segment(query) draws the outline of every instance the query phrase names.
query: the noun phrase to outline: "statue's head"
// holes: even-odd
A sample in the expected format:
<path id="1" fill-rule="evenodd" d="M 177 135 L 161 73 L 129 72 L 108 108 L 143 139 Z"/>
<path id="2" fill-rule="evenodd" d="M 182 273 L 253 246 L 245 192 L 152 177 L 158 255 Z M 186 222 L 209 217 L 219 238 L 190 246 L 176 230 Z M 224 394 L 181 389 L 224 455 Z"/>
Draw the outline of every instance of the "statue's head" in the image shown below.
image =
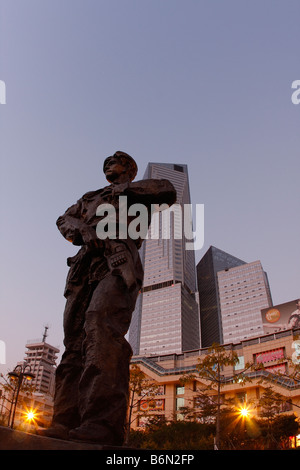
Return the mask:
<path id="1" fill-rule="evenodd" d="M 117 151 L 113 155 L 106 158 L 103 165 L 103 170 L 105 174 L 107 180 L 111 183 L 122 177 L 122 179 L 126 178 L 128 181 L 132 181 L 135 177 L 138 169 L 135 160 L 131 156 L 126 153 L 121 151 Z"/>

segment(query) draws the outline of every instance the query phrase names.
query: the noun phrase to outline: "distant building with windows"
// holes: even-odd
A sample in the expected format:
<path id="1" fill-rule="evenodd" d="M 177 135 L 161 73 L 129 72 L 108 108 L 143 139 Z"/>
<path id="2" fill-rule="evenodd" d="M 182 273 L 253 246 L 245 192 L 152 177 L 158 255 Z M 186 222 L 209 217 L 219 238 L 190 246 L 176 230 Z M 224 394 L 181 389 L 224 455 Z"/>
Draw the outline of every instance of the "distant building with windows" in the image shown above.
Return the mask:
<path id="1" fill-rule="evenodd" d="M 51 345 L 46 342 L 46 334 L 47 328 L 42 339 L 34 340 L 29 340 L 26 345 L 27 351 L 26 350 L 24 361 L 31 367 L 31 371 L 35 376 L 32 382 L 32 384 L 36 392 L 52 396 L 54 395 L 56 362 L 59 349 Z"/>
<path id="2" fill-rule="evenodd" d="M 224 344 L 230 342 L 235 342 L 252 337 L 264 334 L 261 310 L 273 305 L 267 275 L 264 271 L 260 261 L 248 263 L 225 252 L 215 247 L 211 246 L 197 265 L 197 278 L 200 303 L 201 339 L 202 347 L 207 347 L 214 343 Z"/>
<path id="3" fill-rule="evenodd" d="M 221 391 L 221 403 L 225 399 L 231 399 L 237 408 L 251 406 L 251 415 L 260 417 L 263 410 L 259 400 L 265 391 L 266 383 L 272 386 L 273 390 L 282 396 L 282 401 L 279 412 L 293 414 L 300 417 L 300 376 L 289 360 L 295 352 L 295 341 L 299 337 L 300 328 L 293 330 L 292 329 L 224 345 L 226 351 L 230 351 L 237 355 L 239 360 L 235 366 L 230 365 L 222 367 L 222 374 L 224 381 Z M 176 419 L 180 420 L 184 419 L 184 411 L 191 409 L 196 419 L 201 410 L 201 404 L 196 401 L 203 395 L 203 390 L 208 390 L 209 381 L 199 377 L 198 370 L 199 361 L 209 353 L 206 347 L 197 350 L 189 351 L 179 354 L 173 354 L 153 356 L 133 356 L 130 366 L 138 366 L 145 375 L 145 383 L 149 381 L 157 386 L 155 396 L 142 393 L 139 400 L 135 395 L 136 404 L 133 409 L 132 428 L 143 429 L 151 417 L 164 417 L 168 420 Z M 251 380 L 242 385 L 236 379 L 236 375 L 244 370 L 248 363 L 263 366 L 261 369 L 254 371 L 246 369 L 244 373 Z M 183 385 L 182 378 L 190 375 L 190 380 Z M 209 394 L 216 398 L 217 390 L 210 390 Z"/>
<path id="4" fill-rule="evenodd" d="M 129 341 L 135 354 L 147 355 L 152 354 L 178 353 L 183 351 L 200 347 L 199 314 L 199 307 L 196 280 L 196 268 L 194 251 L 185 249 L 186 240 L 182 224 L 172 212 L 172 206 L 170 210 L 170 217 L 168 226 L 161 222 L 167 211 L 158 212 L 159 235 L 156 239 L 149 237 L 144 241 L 140 253 L 144 269 L 144 282 L 132 318 L 129 334 Z M 143 179 L 167 179 L 172 182 L 177 192 L 177 199 L 176 204 L 181 207 L 183 212 L 184 204 L 190 204 L 189 183 L 187 165 L 183 164 L 149 163 Z M 164 233 L 169 230 L 169 237 Z M 181 230 L 181 236 L 177 235 Z"/>
<path id="5" fill-rule="evenodd" d="M 46 327 L 42 338 L 27 341 L 25 356 L 23 361 L 16 365 L 30 366 L 30 371 L 34 376 L 33 380 L 23 382 L 19 395 L 14 420 L 15 425 L 27 431 L 32 426 L 37 426 L 48 427 L 51 423 L 53 412 L 53 401 L 55 385 L 55 375 L 57 356 L 59 352 L 59 348 L 53 346 L 46 342 L 47 332 L 48 327 Z M 6 425 L 10 422 L 13 407 L 12 403 L 14 399 L 17 383 L 10 383 L 12 387 L 9 391 L 0 383 L 0 410 L 1 418 Z M 27 421 L 27 413 L 32 411 L 34 416 L 32 424 Z"/>
<path id="6" fill-rule="evenodd" d="M 201 340 L 202 347 L 207 347 L 214 343 L 223 344 L 221 311 L 218 287 L 217 273 L 220 271 L 245 264 L 245 262 L 213 246 L 211 246 L 202 258 L 197 265 L 197 278 L 200 303 Z"/>
<path id="7" fill-rule="evenodd" d="M 272 306 L 272 300 L 267 276 L 263 269 L 260 261 L 256 261 L 221 271 L 217 273 L 219 295 L 222 324 L 222 329 L 223 343 L 236 342 L 249 338 L 263 335 L 264 331 L 261 312 L 262 309 Z"/>

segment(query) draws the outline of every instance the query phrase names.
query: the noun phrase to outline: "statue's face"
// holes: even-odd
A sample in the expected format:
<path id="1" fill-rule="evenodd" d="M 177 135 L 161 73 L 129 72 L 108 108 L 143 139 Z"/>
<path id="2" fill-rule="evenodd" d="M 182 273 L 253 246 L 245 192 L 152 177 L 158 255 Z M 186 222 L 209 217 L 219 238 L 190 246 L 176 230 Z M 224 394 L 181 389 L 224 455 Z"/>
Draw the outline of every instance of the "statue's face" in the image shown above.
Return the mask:
<path id="1" fill-rule="evenodd" d="M 119 176 L 127 172 L 127 171 L 126 167 L 122 164 L 121 164 L 119 160 L 114 158 L 111 158 L 106 164 L 104 170 L 107 180 L 112 182 L 116 180 Z"/>

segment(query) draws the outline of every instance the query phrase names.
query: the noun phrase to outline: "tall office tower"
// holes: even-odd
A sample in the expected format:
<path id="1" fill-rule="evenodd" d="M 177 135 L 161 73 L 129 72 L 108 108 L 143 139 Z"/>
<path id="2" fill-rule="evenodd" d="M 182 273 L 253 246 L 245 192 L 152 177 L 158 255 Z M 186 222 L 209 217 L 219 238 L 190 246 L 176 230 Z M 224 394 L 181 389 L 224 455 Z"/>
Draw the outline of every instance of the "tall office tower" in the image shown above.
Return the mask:
<path id="1" fill-rule="evenodd" d="M 32 382 L 36 392 L 38 392 L 49 395 L 54 395 L 55 373 L 55 369 L 58 352 L 59 354 L 59 349 L 51 345 L 46 342 L 47 331 L 48 327 L 46 328 L 42 339 L 28 341 L 26 345 L 27 350 L 25 354 L 26 354 L 24 361 L 31 367 L 31 371 L 35 376 Z"/>
<path id="2" fill-rule="evenodd" d="M 135 355 L 143 355 L 175 353 L 200 348 L 199 313 L 198 295 L 196 289 L 196 279 L 195 256 L 194 251 L 186 249 L 186 240 L 183 227 L 176 209 L 180 208 L 184 215 L 184 204 L 190 204 L 189 186 L 187 164 L 177 164 L 149 163 L 143 178 L 166 179 L 172 182 L 177 192 L 177 202 L 170 210 L 162 211 L 155 215 L 158 229 L 157 238 L 153 236 L 154 221 L 149 230 L 150 234 L 143 244 L 140 252 L 144 270 L 144 282 L 133 313 L 129 336 L 129 340 Z M 167 212 L 171 215 L 169 220 Z"/>
<path id="3" fill-rule="evenodd" d="M 221 344 L 239 341 L 243 339 L 263 334 L 261 311 L 262 305 L 268 306 L 272 305 L 270 290 L 266 273 L 263 270 L 260 262 L 247 263 L 217 248 L 211 246 L 197 265 L 198 287 L 201 307 L 200 314 L 202 347 L 207 347 L 215 342 Z"/>
<path id="4" fill-rule="evenodd" d="M 264 334 L 263 324 L 261 310 L 272 306 L 272 300 L 267 276 L 263 269 L 260 261 L 257 261 L 224 270 L 217 273 L 222 321 L 223 339 L 223 343 L 238 342 L 256 336 L 260 336 Z"/>
<path id="5" fill-rule="evenodd" d="M 220 305 L 218 290 L 217 272 L 222 270 L 241 265 L 246 264 L 245 262 L 213 246 L 211 246 L 202 258 L 197 265 L 197 277 L 200 302 L 201 341 L 203 347 L 208 347 L 214 343 L 223 344 L 223 340 Z"/>

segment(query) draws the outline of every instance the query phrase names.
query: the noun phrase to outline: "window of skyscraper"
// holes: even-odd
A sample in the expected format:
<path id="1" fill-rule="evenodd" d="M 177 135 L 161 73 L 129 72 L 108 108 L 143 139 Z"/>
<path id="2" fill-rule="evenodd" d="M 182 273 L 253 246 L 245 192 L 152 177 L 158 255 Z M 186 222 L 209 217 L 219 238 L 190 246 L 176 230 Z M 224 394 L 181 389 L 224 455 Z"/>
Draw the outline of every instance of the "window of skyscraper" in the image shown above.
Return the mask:
<path id="1" fill-rule="evenodd" d="M 176 389 L 176 395 L 180 395 L 184 394 L 185 389 L 184 386 L 177 386 Z"/>

